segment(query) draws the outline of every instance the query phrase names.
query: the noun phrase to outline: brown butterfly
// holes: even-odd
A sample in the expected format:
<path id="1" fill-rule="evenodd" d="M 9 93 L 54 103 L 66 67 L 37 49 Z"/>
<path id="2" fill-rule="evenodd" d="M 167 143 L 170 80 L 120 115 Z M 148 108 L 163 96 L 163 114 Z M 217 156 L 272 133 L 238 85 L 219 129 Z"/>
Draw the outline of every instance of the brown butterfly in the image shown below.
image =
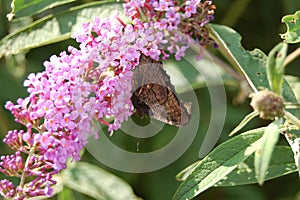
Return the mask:
<path id="1" fill-rule="evenodd" d="M 141 117 L 145 114 L 153 118 L 168 124 L 180 127 L 185 125 L 189 122 L 191 113 L 191 103 L 184 102 L 178 98 L 174 88 L 170 81 L 170 78 L 166 72 L 163 68 L 162 62 L 153 60 L 152 58 L 142 55 L 141 54 L 139 65 L 134 69 L 132 78 L 133 92 L 131 97 L 131 101 L 135 109 L 137 115 Z"/>

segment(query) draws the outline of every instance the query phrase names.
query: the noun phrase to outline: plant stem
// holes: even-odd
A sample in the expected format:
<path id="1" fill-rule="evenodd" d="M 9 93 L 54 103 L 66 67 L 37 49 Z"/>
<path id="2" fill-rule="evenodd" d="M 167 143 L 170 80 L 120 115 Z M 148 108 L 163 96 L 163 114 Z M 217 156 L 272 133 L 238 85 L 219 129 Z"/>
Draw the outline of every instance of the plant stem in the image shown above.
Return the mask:
<path id="1" fill-rule="evenodd" d="M 35 147 L 32 147 L 30 150 L 24 166 L 24 170 L 27 168 L 29 164 L 29 162 L 31 158 L 34 153 L 35 149 Z M 25 183 L 26 175 L 25 171 L 23 171 L 22 176 L 21 174 L 20 186 L 22 189 Z"/>
<path id="2" fill-rule="evenodd" d="M 286 66 L 298 57 L 300 56 L 300 47 L 298 48 L 287 56 L 284 62 L 284 66 Z"/>
<path id="3" fill-rule="evenodd" d="M 287 111 L 285 111 L 285 117 L 289 120 L 295 125 L 299 128 L 300 128 L 300 120 L 291 113 Z"/>

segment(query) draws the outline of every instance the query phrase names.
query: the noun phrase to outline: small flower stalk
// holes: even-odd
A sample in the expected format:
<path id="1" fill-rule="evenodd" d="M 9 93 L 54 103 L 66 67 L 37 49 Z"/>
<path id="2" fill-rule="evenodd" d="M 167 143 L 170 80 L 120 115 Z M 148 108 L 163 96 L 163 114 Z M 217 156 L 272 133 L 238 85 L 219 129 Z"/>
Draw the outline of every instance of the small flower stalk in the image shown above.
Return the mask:
<path id="1" fill-rule="evenodd" d="M 285 116 L 284 115 L 284 103 L 282 97 L 279 96 L 272 92 L 268 90 L 262 90 L 264 91 L 260 91 L 257 93 L 252 93 L 250 96 L 252 99 L 250 104 L 254 110 L 258 112 L 261 119 L 275 120 L 273 119 L 278 118 Z"/>
<path id="2" fill-rule="evenodd" d="M 111 135 L 120 128 L 122 123 L 133 113 L 133 107 L 130 99 L 132 90 L 132 70 L 139 65 L 139 59 L 142 54 L 156 60 L 168 58 L 172 53 L 179 60 L 195 39 L 200 45 L 205 46 L 214 42 L 209 38 L 204 25 L 212 20 L 215 8 L 211 1 L 206 1 L 202 3 L 198 0 L 185 1 L 181 3 L 173 0 L 147 0 L 143 1 L 131 0 L 124 3 L 125 13 L 133 19 L 133 24 L 125 24 L 116 13 L 112 18 L 105 19 L 95 18 L 93 22 L 85 23 L 80 31 L 72 35 L 79 44 L 79 48 L 69 47 L 67 52 L 61 52 L 59 56 L 54 55 L 44 62 L 45 71 L 35 74 L 30 74 L 24 84 L 29 94 L 26 98 L 18 99 L 16 104 L 8 100 L 5 106 L 14 116 L 15 121 L 25 126 L 24 130 L 10 130 L 3 141 L 17 152 L 9 156 L 1 156 L 0 167 L 0 172 L 10 177 L 20 177 L 20 183 L 17 187 L 10 181 L 5 179 L 0 181 L 0 194 L 6 198 L 22 200 L 27 198 L 39 196 L 53 196 L 52 186 L 57 183 L 53 180 L 53 175 L 66 168 L 67 160 L 80 161 L 80 152 L 87 143 L 89 135 L 93 134 L 91 124 L 93 118 L 107 126 Z"/>

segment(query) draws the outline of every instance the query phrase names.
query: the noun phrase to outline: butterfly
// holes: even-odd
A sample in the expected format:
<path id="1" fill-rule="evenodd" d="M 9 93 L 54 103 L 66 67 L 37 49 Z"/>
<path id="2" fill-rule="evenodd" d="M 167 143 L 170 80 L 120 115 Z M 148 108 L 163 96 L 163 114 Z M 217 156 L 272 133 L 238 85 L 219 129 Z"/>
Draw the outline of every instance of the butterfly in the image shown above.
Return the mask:
<path id="1" fill-rule="evenodd" d="M 179 127 L 186 125 L 189 122 L 191 114 L 191 102 L 184 102 L 179 98 L 175 91 L 174 87 L 171 83 L 169 76 L 163 68 L 163 62 L 154 60 L 150 57 L 141 54 L 139 65 L 133 70 L 132 85 L 132 91 L 131 101 L 135 109 L 135 113 L 139 116 L 147 115 L 150 117 L 171 125 Z"/>

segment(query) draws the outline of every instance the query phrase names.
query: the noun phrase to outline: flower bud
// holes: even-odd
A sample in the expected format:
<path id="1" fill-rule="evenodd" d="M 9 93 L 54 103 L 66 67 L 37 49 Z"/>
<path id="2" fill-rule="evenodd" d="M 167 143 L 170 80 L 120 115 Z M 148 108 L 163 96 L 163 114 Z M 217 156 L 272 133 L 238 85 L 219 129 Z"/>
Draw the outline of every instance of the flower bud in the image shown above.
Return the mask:
<path id="1" fill-rule="evenodd" d="M 250 105 L 252 106 L 255 111 L 259 112 L 259 114 L 260 118 L 264 119 L 268 119 L 272 120 L 276 117 L 282 117 L 284 114 L 284 105 L 282 97 L 278 96 L 274 93 L 270 91 L 266 90 L 262 90 L 264 91 L 259 91 L 258 93 L 254 93 L 250 94 L 250 98 L 252 98 Z"/>

